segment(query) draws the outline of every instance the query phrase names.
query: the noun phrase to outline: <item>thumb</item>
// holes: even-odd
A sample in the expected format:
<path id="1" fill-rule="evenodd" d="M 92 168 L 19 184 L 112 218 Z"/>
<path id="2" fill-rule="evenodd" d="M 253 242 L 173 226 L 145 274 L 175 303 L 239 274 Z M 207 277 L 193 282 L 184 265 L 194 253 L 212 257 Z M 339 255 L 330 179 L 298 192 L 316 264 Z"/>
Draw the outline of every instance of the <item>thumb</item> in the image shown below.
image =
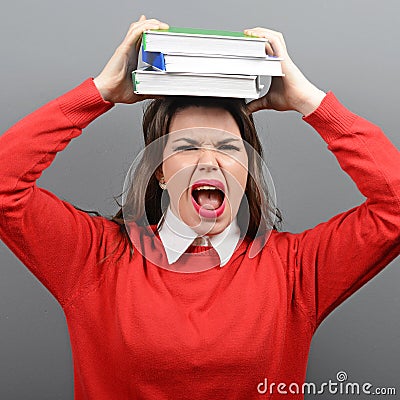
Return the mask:
<path id="1" fill-rule="evenodd" d="M 251 114 L 260 110 L 267 109 L 268 107 L 268 102 L 266 96 L 261 97 L 261 98 L 253 100 L 246 105 L 247 110 L 248 114 Z"/>

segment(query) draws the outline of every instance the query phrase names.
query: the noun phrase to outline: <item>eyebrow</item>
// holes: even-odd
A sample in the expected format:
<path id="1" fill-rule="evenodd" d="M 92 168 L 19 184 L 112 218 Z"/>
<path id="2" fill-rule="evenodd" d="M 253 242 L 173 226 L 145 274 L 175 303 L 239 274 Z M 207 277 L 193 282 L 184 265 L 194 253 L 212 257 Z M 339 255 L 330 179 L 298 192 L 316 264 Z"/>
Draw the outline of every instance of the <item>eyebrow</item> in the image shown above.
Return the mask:
<path id="1" fill-rule="evenodd" d="M 242 140 L 240 139 L 232 138 L 228 138 L 217 142 L 217 143 L 215 144 L 220 145 L 232 142 L 237 142 Z M 175 140 L 174 139 L 173 143 L 180 141 L 185 141 L 189 143 L 189 144 L 196 145 L 199 143 L 195 140 L 187 138 L 180 138 Z"/>

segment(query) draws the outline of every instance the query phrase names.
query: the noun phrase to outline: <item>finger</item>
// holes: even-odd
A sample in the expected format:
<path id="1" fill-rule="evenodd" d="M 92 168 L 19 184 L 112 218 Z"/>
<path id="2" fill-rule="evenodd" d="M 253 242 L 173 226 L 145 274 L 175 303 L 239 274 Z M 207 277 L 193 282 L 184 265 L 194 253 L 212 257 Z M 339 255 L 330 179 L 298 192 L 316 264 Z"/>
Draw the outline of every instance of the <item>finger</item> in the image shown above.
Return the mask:
<path id="1" fill-rule="evenodd" d="M 274 51 L 271 44 L 269 43 L 268 36 L 265 29 L 261 28 L 254 28 L 252 29 L 245 29 L 244 32 L 246 35 L 256 37 L 262 37 L 266 39 L 265 46 L 266 54 L 270 56 L 275 56 Z"/>
<path id="2" fill-rule="evenodd" d="M 148 94 L 144 95 L 137 95 L 141 102 L 142 101 L 148 100 L 161 99 L 165 99 L 165 96 L 161 95 L 153 95 Z"/>
<path id="3" fill-rule="evenodd" d="M 141 15 L 141 16 L 138 21 L 140 22 L 146 20 L 146 19 L 145 15 Z"/>
<path id="4" fill-rule="evenodd" d="M 273 34 L 271 32 L 268 36 L 266 29 L 260 28 L 254 28 L 252 29 L 248 29 L 244 30 L 244 33 L 249 36 L 256 37 L 264 38 L 267 39 L 265 43 L 265 46 L 266 54 L 270 56 L 276 56 L 272 45 L 270 42 L 270 38 L 271 38 Z"/>
<path id="5" fill-rule="evenodd" d="M 265 43 L 265 50 L 267 55 L 270 56 L 277 56 L 277 54 L 275 54 L 272 44 L 271 45 L 270 40 L 266 35 L 258 34 L 254 33 L 256 32 L 246 31 L 245 32 L 246 34 L 250 36 L 257 37 L 263 37 L 266 39 L 267 39 Z"/>
<path id="6" fill-rule="evenodd" d="M 275 56 L 274 51 L 271 45 L 268 40 L 267 40 L 265 44 L 266 54 L 270 56 Z"/>
<path id="7" fill-rule="evenodd" d="M 165 95 L 143 95 L 147 98 L 145 99 L 165 99 Z"/>
<path id="8" fill-rule="evenodd" d="M 251 31 L 260 33 L 264 33 L 275 36 L 282 37 L 283 39 L 283 35 L 281 32 L 270 29 L 260 27 L 257 27 L 253 28 L 249 28 L 245 30 L 247 31 Z"/>
<path id="9" fill-rule="evenodd" d="M 260 110 L 267 109 L 268 107 L 268 105 L 267 100 L 265 96 L 262 97 L 254 100 L 246 104 L 246 107 L 248 115 L 249 115 Z"/>
<path id="10" fill-rule="evenodd" d="M 143 26 L 144 25 L 150 24 L 154 25 L 160 25 L 160 24 L 164 26 L 165 25 L 169 27 L 168 24 L 156 19 L 145 19 L 147 18 L 143 16 L 144 18 L 143 20 L 142 17 L 137 21 L 131 24 L 130 29 L 130 30 L 139 28 Z"/>
<path id="11" fill-rule="evenodd" d="M 244 30 L 244 33 L 249 36 L 260 37 L 267 39 L 266 48 L 266 53 L 269 55 L 273 55 L 279 57 L 285 57 L 287 53 L 286 47 L 282 33 L 275 31 L 263 28 L 253 28 Z"/>
<path id="12" fill-rule="evenodd" d="M 169 25 L 163 22 L 153 19 L 148 19 L 150 20 L 145 20 L 138 22 L 132 24 L 122 44 L 128 48 L 130 48 L 136 44 L 144 31 L 154 29 L 168 29 Z"/>
<path id="13" fill-rule="evenodd" d="M 134 31 L 142 33 L 144 30 L 153 29 L 168 29 L 169 25 L 161 21 L 154 19 L 148 19 L 150 20 L 146 20 L 140 21 L 131 25 L 130 31 Z"/>

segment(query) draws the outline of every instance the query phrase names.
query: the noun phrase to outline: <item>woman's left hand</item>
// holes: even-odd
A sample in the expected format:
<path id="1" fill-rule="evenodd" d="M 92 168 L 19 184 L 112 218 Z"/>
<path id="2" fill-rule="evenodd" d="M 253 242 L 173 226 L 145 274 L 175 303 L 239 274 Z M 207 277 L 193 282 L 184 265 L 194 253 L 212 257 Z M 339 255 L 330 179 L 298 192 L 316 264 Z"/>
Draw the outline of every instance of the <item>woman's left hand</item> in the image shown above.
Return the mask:
<path id="1" fill-rule="evenodd" d="M 143 14 L 139 20 L 131 24 L 125 37 L 99 75 L 94 79 L 94 83 L 98 89 L 104 100 L 116 103 L 132 104 L 150 98 L 154 98 L 159 96 L 147 95 L 139 95 L 134 93 L 132 78 L 132 71 L 137 68 L 138 56 L 140 49 L 141 38 L 144 31 L 151 29 L 167 29 L 169 25 L 154 19 L 147 20 Z"/>
<path id="2" fill-rule="evenodd" d="M 302 73 L 289 56 L 282 33 L 263 28 L 258 27 L 256 28 L 243 30 L 246 35 L 266 38 L 266 54 L 282 58 L 282 68 L 284 75 L 283 77 L 277 76 L 272 77 L 271 85 L 268 92 L 261 98 L 251 101 L 247 106 L 250 113 L 263 109 L 271 109 L 281 111 L 296 110 L 304 115 L 308 115 L 318 107 L 325 95 L 325 93 L 312 84 Z"/>

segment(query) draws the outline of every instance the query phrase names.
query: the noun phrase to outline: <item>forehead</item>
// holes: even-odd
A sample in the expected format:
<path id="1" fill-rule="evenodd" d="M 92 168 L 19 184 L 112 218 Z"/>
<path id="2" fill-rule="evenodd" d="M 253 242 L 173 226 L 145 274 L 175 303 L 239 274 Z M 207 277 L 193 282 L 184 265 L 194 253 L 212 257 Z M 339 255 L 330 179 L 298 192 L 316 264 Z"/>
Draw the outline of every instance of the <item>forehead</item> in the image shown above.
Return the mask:
<path id="1" fill-rule="evenodd" d="M 240 130 L 234 118 L 228 111 L 221 108 L 215 108 L 191 106 L 176 112 L 171 120 L 169 132 L 172 132 L 184 129 L 187 129 L 196 127 L 213 128 L 225 131 L 240 137 Z"/>
<path id="2" fill-rule="evenodd" d="M 172 132 L 168 134 L 167 147 L 168 147 L 176 143 L 179 144 L 186 142 L 197 146 L 205 144 L 221 145 L 222 144 L 235 144 L 238 146 L 243 147 L 243 140 L 240 135 L 235 134 L 230 132 L 215 128 L 201 127 L 195 127 L 191 128 L 185 128 Z"/>

